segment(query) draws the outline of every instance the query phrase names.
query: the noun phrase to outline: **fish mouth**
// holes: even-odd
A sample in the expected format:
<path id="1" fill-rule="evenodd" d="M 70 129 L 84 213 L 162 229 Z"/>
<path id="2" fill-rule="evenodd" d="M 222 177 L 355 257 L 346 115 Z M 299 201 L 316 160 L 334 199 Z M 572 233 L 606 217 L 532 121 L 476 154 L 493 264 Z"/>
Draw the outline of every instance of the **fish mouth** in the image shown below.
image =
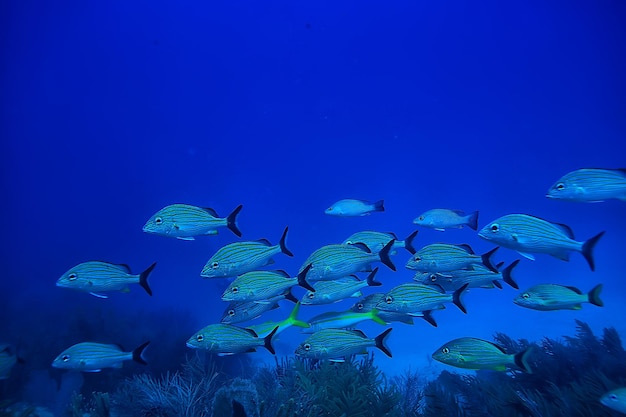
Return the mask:
<path id="1" fill-rule="evenodd" d="M 196 346 L 195 346 L 191 343 L 190 342 L 186 342 L 186 346 L 190 348 L 196 348 Z"/>
<path id="2" fill-rule="evenodd" d="M 554 199 L 555 198 L 554 196 L 550 194 L 546 194 L 545 197 L 550 199 Z"/>

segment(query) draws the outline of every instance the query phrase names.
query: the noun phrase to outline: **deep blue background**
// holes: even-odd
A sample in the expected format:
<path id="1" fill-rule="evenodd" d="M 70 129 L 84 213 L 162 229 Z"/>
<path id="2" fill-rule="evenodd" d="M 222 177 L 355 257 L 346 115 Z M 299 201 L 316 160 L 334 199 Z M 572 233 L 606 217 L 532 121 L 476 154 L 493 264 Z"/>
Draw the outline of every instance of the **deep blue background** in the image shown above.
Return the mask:
<path id="1" fill-rule="evenodd" d="M 117 326 L 117 333 L 98 332 L 99 341 L 139 344 L 154 323 L 132 323 L 135 312 L 178 310 L 190 314 L 193 329 L 218 321 L 226 304 L 218 300 L 225 281 L 205 281 L 198 275 L 206 260 L 221 246 L 237 239 L 227 230 L 191 243 L 142 234 L 141 227 L 153 212 L 174 201 L 213 207 L 222 215 L 244 203 L 239 222 L 245 239 L 267 238 L 276 243 L 285 225 L 290 227 L 288 243 L 296 258 L 276 256 L 277 266 L 294 274 L 307 256 L 321 245 L 341 241 L 353 232 L 366 229 L 394 231 L 403 238 L 413 230 L 412 219 L 429 208 L 446 207 L 481 211 L 480 225 L 510 212 L 528 213 L 571 225 L 580 240 L 607 230 L 596 251 L 597 272 L 592 273 L 578 253 L 569 264 L 541 254 L 534 263 L 523 260 L 516 277 L 522 288 L 544 281 L 578 286 L 585 291 L 603 281 L 605 308 L 585 305 L 582 311 L 538 312 L 512 305 L 515 290 L 472 290 L 466 295 L 467 317 L 453 307 L 435 314 L 439 329 L 420 322 L 413 327 L 396 324 L 389 340 L 394 360 L 377 354 L 381 366 L 393 373 L 410 364 L 422 367 L 432 351 L 449 338 L 467 336 L 489 338 L 497 331 L 535 340 L 574 332 L 574 318 L 589 322 L 594 329 L 613 325 L 625 336 L 626 203 L 579 204 L 546 200 L 545 190 L 565 172 L 584 167 L 625 167 L 626 155 L 626 2 L 616 1 L 444 2 L 268 1 L 164 2 L 5 1 L 1 4 L 0 128 L 3 210 L 0 340 L 30 340 L 41 334 L 41 318 L 57 317 L 62 328 L 65 314 L 79 314 L 85 318 L 106 306 L 130 318 Z M 54 287 L 55 280 L 74 264 L 93 259 L 127 263 L 138 272 L 158 260 L 151 280 L 155 295 L 151 299 L 140 288 L 102 300 Z M 386 201 L 386 213 L 361 218 L 331 218 L 322 213 L 334 201 L 347 197 Z M 492 248 L 469 230 L 439 232 L 423 230 L 416 240 L 417 247 L 437 241 L 471 243 L 479 253 Z M 394 258 L 399 272 L 380 271 L 386 290 L 413 277 L 403 266 L 409 255 L 401 252 Z M 279 355 L 289 354 L 303 338 L 291 329 L 278 341 Z M 45 335 L 64 347 L 80 341 L 69 331 L 63 335 Z M 502 248 L 496 259 L 512 261 L 517 254 Z M 292 308 L 287 304 L 266 317 L 279 319 Z M 190 335 L 165 328 L 181 344 Z M 363 327 L 372 337 L 383 328 L 369 324 Z M 156 339 L 148 354 L 157 358 L 160 344 Z M 325 310 L 301 310 L 304 319 Z M 43 351 L 47 364 L 59 351 Z M 335 310 L 352 305 L 352 300 L 331 307 Z"/>

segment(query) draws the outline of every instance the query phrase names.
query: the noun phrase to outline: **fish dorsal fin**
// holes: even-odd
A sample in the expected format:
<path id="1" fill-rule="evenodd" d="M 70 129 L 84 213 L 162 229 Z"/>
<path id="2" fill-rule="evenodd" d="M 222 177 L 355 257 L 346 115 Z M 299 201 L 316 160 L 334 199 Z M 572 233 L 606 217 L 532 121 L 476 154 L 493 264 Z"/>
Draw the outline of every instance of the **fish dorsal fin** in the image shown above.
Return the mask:
<path id="1" fill-rule="evenodd" d="M 625 176 L 626 176 L 626 168 L 616 168 L 618 169 L 614 169 L 611 171 L 615 171 Z"/>
<path id="2" fill-rule="evenodd" d="M 456 246 L 463 249 L 469 253 L 470 254 L 475 254 L 473 250 L 469 244 L 457 244 Z"/>
<path id="3" fill-rule="evenodd" d="M 249 328 L 244 328 L 243 330 L 247 331 L 249 334 L 255 337 L 258 337 L 258 335 L 253 329 Z"/>
<path id="4" fill-rule="evenodd" d="M 371 252 L 370 248 L 364 243 L 362 242 L 356 242 L 351 245 L 352 246 L 356 247 L 368 253 L 372 253 Z"/>
<path id="5" fill-rule="evenodd" d="M 117 264 L 115 264 L 123 269 L 130 274 L 132 274 L 131 270 L 129 266 L 129 265 L 123 263 Z"/>
<path id="6" fill-rule="evenodd" d="M 217 212 L 212 208 L 207 207 L 203 207 L 202 209 L 212 216 L 218 218 L 219 218 L 219 216 Z"/>
<path id="7" fill-rule="evenodd" d="M 280 275 L 287 278 L 291 278 L 289 274 L 286 271 L 282 270 L 276 270 L 275 272 Z"/>
<path id="8" fill-rule="evenodd" d="M 502 346 L 492 342 L 488 341 L 484 341 L 482 342 L 486 342 L 490 344 L 496 348 L 504 354 L 508 354 L 506 350 Z M 477 339 L 475 340 L 479 340 L 481 339 Z"/>
<path id="9" fill-rule="evenodd" d="M 384 232 L 389 235 L 395 240 L 399 240 L 397 236 L 394 232 Z"/>
<path id="10" fill-rule="evenodd" d="M 570 239 L 574 240 L 575 238 L 574 234 L 571 228 L 567 225 L 559 223 L 556 223 L 550 222 L 564 232 Z"/>
<path id="11" fill-rule="evenodd" d="M 113 343 L 115 344 L 111 344 L 110 346 L 115 347 L 115 348 L 120 350 L 122 352 L 126 352 L 125 348 L 120 344 L 118 343 Z"/>
<path id="12" fill-rule="evenodd" d="M 352 329 L 348 331 L 358 336 L 365 338 L 367 338 L 367 337 L 364 332 L 358 329 Z"/>
<path id="13" fill-rule="evenodd" d="M 268 239 L 264 238 L 260 238 L 262 239 L 258 239 L 254 242 L 257 242 L 267 246 L 272 246 L 271 242 Z"/>
<path id="14" fill-rule="evenodd" d="M 450 211 L 460 216 L 465 216 L 465 212 L 461 210 L 455 209 L 451 209 Z"/>
<path id="15" fill-rule="evenodd" d="M 576 287 L 570 286 L 565 286 L 565 288 L 567 288 L 573 291 L 578 294 L 582 295 L 584 293 L 581 290 Z"/>

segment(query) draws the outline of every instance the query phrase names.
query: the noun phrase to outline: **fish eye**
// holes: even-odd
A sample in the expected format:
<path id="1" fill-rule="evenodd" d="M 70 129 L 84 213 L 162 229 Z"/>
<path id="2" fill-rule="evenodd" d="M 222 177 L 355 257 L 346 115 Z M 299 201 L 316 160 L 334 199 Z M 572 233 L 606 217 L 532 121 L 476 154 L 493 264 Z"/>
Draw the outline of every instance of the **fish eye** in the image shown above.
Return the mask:
<path id="1" fill-rule="evenodd" d="M 417 262 L 421 261 L 421 257 L 419 256 L 415 256 L 414 259 L 415 262 Z"/>
<path id="2" fill-rule="evenodd" d="M 219 263 L 217 262 L 213 262 L 211 265 L 212 269 L 217 269 L 219 265 Z"/>
<path id="3" fill-rule="evenodd" d="M 526 299 L 530 298 L 530 295 L 528 293 L 524 293 L 523 295 L 522 293 L 522 298 Z"/>
<path id="4" fill-rule="evenodd" d="M 425 220 L 424 219 L 424 216 L 422 215 L 421 217 L 420 215 L 418 219 L 421 221 Z"/>
<path id="5" fill-rule="evenodd" d="M 326 210 L 328 211 L 332 211 L 333 209 L 333 207 L 330 207 Z"/>
<path id="6" fill-rule="evenodd" d="M 349 245 L 353 244 L 353 242 L 349 240 L 345 242 L 347 243 L 345 244 L 349 244 Z"/>
<path id="7" fill-rule="evenodd" d="M 309 351 L 311 349 L 311 345 L 308 343 L 307 343 L 303 345 L 304 350 Z"/>
<path id="8" fill-rule="evenodd" d="M 71 281 L 75 280 L 77 279 L 77 275 L 76 273 L 72 273 L 68 275 L 68 279 Z"/>
<path id="9" fill-rule="evenodd" d="M 386 296 L 385 298 L 385 302 L 388 304 L 392 303 L 393 301 L 393 297 L 391 296 Z"/>
<path id="10" fill-rule="evenodd" d="M 229 310 L 228 310 L 227 314 L 232 317 L 235 315 L 235 310 L 231 309 Z"/>
<path id="11" fill-rule="evenodd" d="M 309 292 L 307 295 L 307 296 L 309 299 L 313 299 L 315 295 L 313 292 Z"/>
<path id="12" fill-rule="evenodd" d="M 431 274 L 433 275 L 430 275 L 430 278 L 431 282 L 435 282 L 437 280 L 437 276 L 435 274 Z"/>
<path id="13" fill-rule="evenodd" d="M 70 360 L 70 356 L 68 355 L 63 355 L 61 358 L 63 362 L 68 362 Z"/>
<path id="14" fill-rule="evenodd" d="M 495 223 L 490 226 L 490 230 L 493 232 L 498 232 L 499 230 L 499 225 L 496 223 Z"/>
<path id="15" fill-rule="evenodd" d="M 231 289 L 232 293 L 237 294 L 239 290 L 239 288 L 238 287 L 234 287 Z"/>
<path id="16" fill-rule="evenodd" d="M 450 352 L 449 348 L 445 347 L 442 349 L 442 353 L 444 354 L 448 354 Z"/>
<path id="17" fill-rule="evenodd" d="M 155 217 L 155 224 L 159 225 L 163 223 L 163 219 L 161 217 L 157 217 L 156 219 Z"/>
<path id="18" fill-rule="evenodd" d="M 558 190 L 563 190 L 565 187 L 564 183 L 559 183 L 554 187 Z"/>
<path id="19" fill-rule="evenodd" d="M 608 397 L 612 400 L 617 400 L 617 396 L 616 394 L 612 394 Z"/>
<path id="20" fill-rule="evenodd" d="M 202 342 L 204 338 L 205 337 L 201 334 L 200 334 L 196 336 L 196 341 L 198 342 Z"/>
<path id="21" fill-rule="evenodd" d="M 357 308 L 358 310 L 362 310 L 364 307 L 363 303 L 357 303 Z"/>

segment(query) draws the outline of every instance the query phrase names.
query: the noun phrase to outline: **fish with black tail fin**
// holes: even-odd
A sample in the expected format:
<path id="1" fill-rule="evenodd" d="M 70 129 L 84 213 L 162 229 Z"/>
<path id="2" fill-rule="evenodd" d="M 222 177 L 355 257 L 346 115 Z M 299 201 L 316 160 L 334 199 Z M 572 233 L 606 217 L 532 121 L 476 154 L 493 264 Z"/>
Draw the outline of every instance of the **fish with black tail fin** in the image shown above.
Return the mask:
<path id="1" fill-rule="evenodd" d="M 296 349 L 295 354 L 300 357 L 314 359 L 328 359 L 335 362 L 345 362 L 345 357 L 354 354 L 367 354 L 367 347 L 375 347 L 379 349 L 388 356 L 392 358 L 392 354 L 386 344 L 386 339 L 393 328 L 389 328 L 384 331 L 373 339 L 369 339 L 362 331 L 358 330 L 328 329 L 321 330 L 313 334 L 300 344 Z"/>
<path id="2" fill-rule="evenodd" d="M 528 289 L 515 298 L 513 302 L 519 306 L 531 309 L 543 311 L 564 310 L 578 310 L 582 308 L 582 303 L 589 303 L 600 307 L 604 305 L 603 301 L 600 298 L 600 293 L 602 289 L 602 284 L 597 285 L 587 293 L 584 293 L 576 287 L 551 284 L 539 284 Z"/>
<path id="3" fill-rule="evenodd" d="M 218 228 L 222 227 L 226 227 L 239 237 L 242 235 L 237 224 L 237 217 L 243 206 L 239 205 L 225 218 L 220 218 L 214 209 L 184 204 L 172 204 L 163 208 L 150 217 L 143 227 L 143 231 L 147 233 L 176 238 L 182 240 L 194 240 L 196 236 L 214 235 L 218 233 Z"/>
<path id="4" fill-rule="evenodd" d="M 626 169 L 609 169 L 585 168 L 567 173 L 553 184 L 548 191 L 546 197 L 550 199 L 578 202 L 601 202 L 611 199 L 617 199 L 622 201 L 626 201 Z"/>
<path id="5" fill-rule="evenodd" d="M 53 367 L 63 369 L 70 369 L 88 372 L 98 372 L 105 368 L 121 368 L 124 361 L 131 360 L 143 365 L 148 365 L 142 356 L 143 352 L 150 342 L 148 341 L 139 346 L 131 352 L 125 352 L 119 345 L 88 342 L 84 342 L 76 344 L 68 348 L 56 357 L 52 364 Z"/>

